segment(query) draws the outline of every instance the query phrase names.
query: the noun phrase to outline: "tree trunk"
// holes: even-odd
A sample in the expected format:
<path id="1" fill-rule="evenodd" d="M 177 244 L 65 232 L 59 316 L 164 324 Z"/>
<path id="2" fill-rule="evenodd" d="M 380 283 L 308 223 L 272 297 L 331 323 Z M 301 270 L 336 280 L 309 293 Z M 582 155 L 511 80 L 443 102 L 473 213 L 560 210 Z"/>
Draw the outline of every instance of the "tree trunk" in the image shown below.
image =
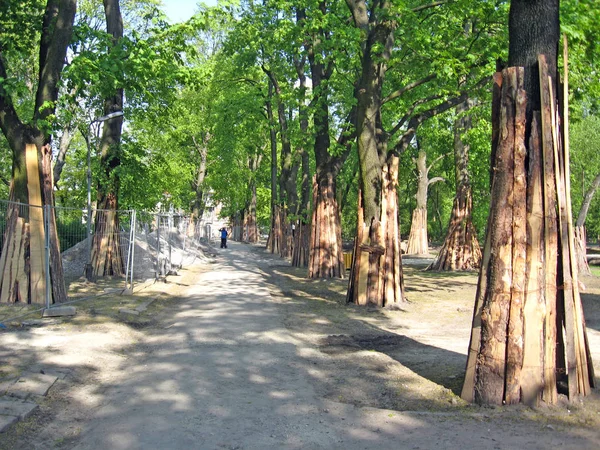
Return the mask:
<path id="1" fill-rule="evenodd" d="M 462 396 L 465 400 L 491 404 L 508 404 L 522 402 L 535 406 L 542 400 L 549 404 L 557 403 L 557 383 L 564 383 L 570 400 L 589 393 L 595 382 L 579 291 L 572 231 L 569 220 L 568 155 L 561 146 L 555 97 L 558 34 L 558 0 L 513 0 L 511 4 L 509 64 L 524 65 L 503 70 L 501 103 L 495 155 L 491 205 L 485 246 L 473 319 L 472 332 Z"/>
<path id="2" fill-rule="evenodd" d="M 343 261 L 340 216 L 335 194 L 335 179 L 332 173 L 325 173 L 320 178 L 315 175 L 313 186 L 313 210 L 310 243 L 309 278 L 331 278 L 336 277 L 343 278 L 345 270 Z"/>
<path id="3" fill-rule="evenodd" d="M 256 205 L 257 201 L 256 190 L 256 185 L 252 182 L 251 189 L 251 198 L 249 206 L 247 212 L 246 226 L 247 232 L 246 237 L 246 241 L 250 243 L 254 243 L 258 242 L 258 231 L 256 213 Z"/>
<path id="4" fill-rule="evenodd" d="M 427 229 L 428 221 L 427 207 L 425 207 L 418 205 L 413 211 L 411 221 L 411 227 L 407 245 L 406 254 L 409 255 L 416 255 L 423 256 L 429 254 L 428 233 Z"/>
<path id="5" fill-rule="evenodd" d="M 469 102 L 465 102 L 456 110 L 460 114 L 466 114 L 455 121 L 454 144 L 456 192 L 447 233 L 442 247 L 436 259 L 428 269 L 436 271 L 451 271 L 472 270 L 480 268 L 482 254 L 472 220 L 472 193 L 468 163 L 470 146 L 464 142 L 463 136 L 471 127 L 471 119 L 467 112 L 470 107 Z"/>
<path id="6" fill-rule="evenodd" d="M 73 139 L 75 134 L 73 129 L 69 126 L 63 128 L 63 131 L 59 143 L 59 149 L 54 166 L 53 173 L 54 185 L 57 186 L 61 176 L 66 160 L 66 155 Z"/>
<path id="7" fill-rule="evenodd" d="M 577 262 L 578 272 L 583 275 L 590 276 L 591 272 L 587 258 L 587 238 L 585 226 L 575 226 L 575 245 L 577 257 Z"/>
<path id="8" fill-rule="evenodd" d="M 55 113 L 59 84 L 68 46 L 70 42 L 76 10 L 76 0 L 57 1 L 48 1 L 43 18 L 40 37 L 38 86 L 30 125 L 25 125 L 18 115 L 10 92 L 6 92 L 0 84 L 0 126 L 11 148 L 13 160 L 10 200 L 24 205 L 10 204 L 7 213 L 7 221 L 0 260 L 0 302 L 46 303 L 46 288 L 50 289 L 50 303 L 60 303 L 66 301 L 66 296 L 54 210 L 50 207 L 47 219 L 49 236 L 46 235 L 42 206 L 54 206 L 50 138 L 46 127 L 37 127 Z M 50 240 L 50 274 L 47 278 L 45 264 L 45 250 L 46 236 Z M 8 79 L 5 61 L 0 48 L 0 78 Z M 45 285 L 48 278 L 51 286 Z"/>
<path id="9" fill-rule="evenodd" d="M 298 77 L 300 90 L 299 107 L 299 112 L 301 136 L 301 143 L 297 151 L 301 161 L 301 196 L 296 213 L 296 218 L 293 230 L 293 238 L 292 265 L 296 267 L 308 267 L 309 260 L 310 224 L 310 191 L 311 187 L 310 164 L 310 159 L 308 151 L 308 114 L 305 102 L 307 87 L 307 80 L 305 74 L 305 57 L 301 60 L 295 61 L 295 65 Z M 303 11 L 298 9 L 297 14 L 298 21 L 302 24 L 303 16 Z"/>
<path id="10" fill-rule="evenodd" d="M 292 265 L 296 267 L 308 267 L 310 251 L 310 238 L 311 230 L 309 214 L 310 212 L 310 160 L 308 152 L 305 148 L 301 148 L 300 153 L 302 164 L 301 200 L 293 230 L 293 236 L 294 242 L 292 256 Z M 306 120 L 301 119 L 301 128 L 305 134 L 308 128 L 308 124 Z"/>
<path id="11" fill-rule="evenodd" d="M 120 229 L 118 211 L 119 180 L 118 169 L 121 163 L 121 151 L 120 144 L 123 120 L 121 116 L 105 120 L 100 145 L 100 161 L 104 178 L 98 185 L 98 195 L 96 221 L 92 246 L 91 260 L 93 277 L 114 276 L 120 276 L 124 274 L 124 265 L 122 253 L 120 246 Z M 107 31 L 112 37 L 112 44 L 114 47 L 123 36 L 123 24 L 118 0 L 103 0 L 107 25 Z M 123 88 L 118 88 L 112 96 L 105 99 L 104 104 L 104 114 L 107 115 L 111 113 L 123 110 Z"/>
<path id="12" fill-rule="evenodd" d="M 274 119 L 272 106 L 273 88 L 271 81 L 269 81 L 269 95 L 266 104 L 267 116 L 269 123 L 271 158 L 271 224 L 269 232 L 269 236 L 267 242 L 267 249 L 272 253 L 279 253 L 281 242 L 281 231 L 278 202 L 277 169 L 277 146 L 276 125 Z"/>
<path id="13" fill-rule="evenodd" d="M 590 187 L 586 192 L 584 198 L 576 223 L 575 230 L 575 242 L 577 254 L 577 265 L 580 273 L 586 275 L 592 275 L 587 260 L 587 239 L 585 227 L 585 223 L 591 202 L 595 193 L 600 185 L 600 174 L 598 174 L 593 181 Z"/>
<path id="14" fill-rule="evenodd" d="M 327 30 L 320 29 L 313 33 L 311 44 L 306 44 L 313 86 L 313 94 L 312 103 L 314 108 L 313 123 L 315 132 L 314 151 L 316 163 L 316 171 L 313 181 L 313 205 L 308 265 L 310 278 L 344 277 L 345 271 L 342 249 L 340 212 L 336 194 L 336 180 L 342 165 L 348 154 L 348 149 L 341 155 L 333 157 L 329 152 L 331 140 L 330 135 L 329 89 L 328 82 L 333 70 L 331 59 L 328 63 L 319 55 L 315 53 L 315 47 L 319 46 L 326 37 Z M 323 1 L 319 6 L 323 14 L 327 13 L 326 5 Z M 340 140 L 345 147 L 345 138 L 342 133 Z M 307 170 L 305 166 L 305 176 Z"/>
<path id="15" fill-rule="evenodd" d="M 114 194 L 106 194 L 99 202 L 99 207 L 96 212 L 96 217 L 95 228 L 92 243 L 92 248 L 91 263 L 95 277 L 116 276 L 123 276 L 125 273 L 120 237 L 120 229 L 118 213 L 117 199 Z"/>
<path id="16" fill-rule="evenodd" d="M 420 150 L 416 162 L 418 177 L 418 186 L 416 196 L 416 207 L 412 214 L 411 226 L 406 253 L 417 255 L 428 255 L 429 251 L 427 221 L 427 200 L 429 183 L 428 176 L 428 172 L 426 164 L 426 153 Z"/>
<path id="17" fill-rule="evenodd" d="M 54 212 L 53 208 L 46 210 L 47 214 L 50 249 L 46 249 L 46 237 L 44 205 L 53 205 L 53 189 L 50 146 L 45 144 L 39 151 L 37 144 L 29 143 L 15 161 L 10 196 L 10 201 L 22 203 L 10 203 L 7 212 L 7 220 L 0 262 L 0 303 L 23 303 L 46 304 L 46 281 L 50 282 L 50 303 L 62 303 L 67 299 Z M 50 272 L 47 278 L 45 258 L 46 251 L 50 252 Z"/>
<path id="18" fill-rule="evenodd" d="M 201 220 L 203 215 L 205 206 L 204 193 L 204 180 L 206 175 L 207 153 L 207 146 L 210 139 L 209 133 L 206 133 L 200 145 L 194 137 L 193 139 L 194 147 L 196 150 L 200 159 L 198 166 L 196 180 L 193 186 L 195 194 L 192 207 L 192 215 L 199 221 Z"/>
<path id="19" fill-rule="evenodd" d="M 348 292 L 348 301 L 361 305 L 371 304 L 386 307 L 397 307 L 404 302 L 402 270 L 399 241 L 398 212 L 396 189 L 398 178 L 398 157 L 387 151 L 387 137 L 384 133 L 381 117 L 382 89 L 387 66 L 394 44 L 393 30 L 395 25 L 389 16 L 390 1 L 375 2 L 369 10 L 365 1 L 347 1 L 356 27 L 367 32 L 362 47 L 362 72 L 355 91 L 357 102 L 356 128 L 361 182 L 359 199 L 357 237 L 355 247 L 353 270 Z"/>
<path id="20" fill-rule="evenodd" d="M 292 265 L 296 267 L 308 267 L 309 259 L 309 239 L 311 231 L 310 226 L 310 159 L 307 149 L 303 146 L 299 151 L 301 158 L 302 173 L 301 188 L 301 200 L 296 214 L 297 218 L 294 225 L 293 234 L 294 242 L 292 256 Z M 308 122 L 304 117 L 301 121 L 301 129 L 303 133 L 307 133 L 308 127 Z"/>
<path id="21" fill-rule="evenodd" d="M 290 139 L 285 105 L 282 99 L 282 92 L 277 78 L 274 73 L 263 66 L 263 70 L 267 75 L 273 87 L 277 102 L 278 119 L 281 144 L 281 165 L 279 177 L 279 210 L 281 215 L 279 219 L 280 227 L 280 238 L 279 253 L 282 258 L 287 258 L 291 256 L 293 242 L 292 241 L 291 224 L 288 219 L 291 213 L 293 216 L 297 210 L 298 198 L 296 188 L 296 182 L 298 171 L 298 166 L 295 162 Z"/>
<path id="22" fill-rule="evenodd" d="M 398 170 L 399 158 L 391 155 L 383 168 L 383 182 L 381 198 L 381 221 L 372 221 L 369 227 L 364 220 L 365 214 L 362 205 L 362 196 L 359 191 L 357 235 L 354 251 L 354 259 L 350 283 L 346 301 L 360 305 L 372 305 L 391 308 L 399 308 L 404 301 L 404 287 L 401 255 L 397 197 L 396 188 L 398 181 Z"/>

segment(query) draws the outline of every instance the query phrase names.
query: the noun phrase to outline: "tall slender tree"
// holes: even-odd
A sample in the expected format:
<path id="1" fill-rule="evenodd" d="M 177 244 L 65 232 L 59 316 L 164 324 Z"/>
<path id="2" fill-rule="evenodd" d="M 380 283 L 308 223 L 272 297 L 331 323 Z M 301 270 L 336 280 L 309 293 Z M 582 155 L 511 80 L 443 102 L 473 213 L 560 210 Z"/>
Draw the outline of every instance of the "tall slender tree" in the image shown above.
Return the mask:
<path id="1" fill-rule="evenodd" d="M 436 259 L 429 268 L 429 270 L 471 270 L 480 268 L 481 258 L 481 251 L 472 219 L 473 201 L 469 165 L 469 155 L 470 145 L 466 142 L 465 135 L 470 129 L 472 125 L 469 110 L 472 106 L 472 100 L 468 100 L 457 108 L 458 115 L 454 125 L 454 144 L 455 176 L 456 191 L 447 232 L 443 245 Z"/>
<path id="2" fill-rule="evenodd" d="M 124 267 L 123 258 L 120 246 L 119 219 L 117 210 L 119 209 L 119 178 L 118 169 L 121 163 L 121 139 L 123 120 L 122 114 L 105 121 L 100 144 L 100 160 L 103 173 L 102 179 L 98 185 L 98 194 L 96 222 L 92 246 L 91 264 L 94 276 L 118 276 L 124 274 Z M 120 41 L 123 37 L 123 22 L 120 8 L 119 0 L 103 0 L 106 20 L 107 32 L 111 37 L 111 51 L 119 52 Z M 123 111 L 124 88 L 118 85 L 104 100 L 104 106 L 103 111 L 105 115 Z"/>

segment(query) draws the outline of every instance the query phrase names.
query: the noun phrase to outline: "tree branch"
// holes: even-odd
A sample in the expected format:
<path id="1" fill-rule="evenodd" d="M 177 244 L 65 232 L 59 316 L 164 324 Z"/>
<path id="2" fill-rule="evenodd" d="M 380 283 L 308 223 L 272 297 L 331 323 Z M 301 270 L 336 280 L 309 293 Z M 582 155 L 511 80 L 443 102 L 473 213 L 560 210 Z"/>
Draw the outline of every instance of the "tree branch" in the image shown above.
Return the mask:
<path id="1" fill-rule="evenodd" d="M 46 118 L 54 113 L 58 93 L 60 76 L 65 60 L 67 51 L 71 38 L 77 3 L 77 0 L 49 0 L 47 4 L 43 22 L 40 44 L 39 73 L 39 82 L 35 100 L 34 121 Z"/>
<path id="2" fill-rule="evenodd" d="M 439 114 L 440 114 L 465 101 L 468 97 L 468 93 L 462 93 L 461 95 L 447 100 L 411 118 L 408 124 L 408 128 L 391 151 L 399 155 L 405 151 L 415 134 L 418 127 L 426 120 Z"/>
<path id="3" fill-rule="evenodd" d="M 427 103 L 431 101 L 440 99 L 442 97 L 439 95 L 434 95 L 415 101 L 411 106 L 407 112 L 399 121 L 394 127 L 389 134 L 390 137 L 396 134 L 405 123 L 410 119 L 416 108 L 420 105 Z"/>
<path id="4" fill-rule="evenodd" d="M 450 154 L 450 152 L 448 152 L 441 155 L 440 155 L 427 167 L 426 172 L 428 174 L 434 165 L 439 161 Z"/>
<path id="5" fill-rule="evenodd" d="M 446 4 L 449 1 L 447 0 L 443 1 L 440 1 L 434 2 L 430 4 L 424 5 L 419 6 L 412 9 L 413 12 L 418 12 Z"/>
<path id="6" fill-rule="evenodd" d="M 341 155 L 333 159 L 333 166 L 335 173 L 339 173 L 343 165 L 350 153 L 354 141 L 356 137 L 356 132 L 355 127 L 351 133 L 350 130 L 352 126 L 353 128 L 356 121 L 357 107 L 353 106 L 346 119 L 346 125 L 340 133 L 337 140 L 337 144 L 345 148 Z"/>
<path id="7" fill-rule="evenodd" d="M 382 100 L 382 105 L 399 97 L 410 90 L 411 90 L 436 78 L 437 76 L 436 74 L 432 74 L 422 79 L 409 84 L 401 88 L 396 91 L 391 93 Z"/>
<path id="8" fill-rule="evenodd" d="M 441 177 L 434 177 L 428 181 L 428 186 L 429 186 L 435 183 L 440 182 L 445 182 L 446 180 L 445 178 Z"/>
<path id="9" fill-rule="evenodd" d="M 467 100 L 469 96 L 469 92 L 474 89 L 478 89 L 491 81 L 491 77 L 487 76 L 482 79 L 469 91 L 462 91 L 459 95 L 447 99 L 443 102 L 410 118 L 408 122 L 407 129 L 390 152 L 399 155 L 405 151 L 415 134 L 418 127 L 426 120 L 444 112 L 454 107 Z M 399 126 L 394 127 L 394 132 L 398 130 Z M 407 116 L 405 116 L 401 119 L 404 121 Z"/>
<path id="10" fill-rule="evenodd" d="M 356 27 L 368 33 L 369 29 L 369 20 L 368 11 L 365 0 L 346 0 L 346 3 L 353 17 L 354 22 Z"/>

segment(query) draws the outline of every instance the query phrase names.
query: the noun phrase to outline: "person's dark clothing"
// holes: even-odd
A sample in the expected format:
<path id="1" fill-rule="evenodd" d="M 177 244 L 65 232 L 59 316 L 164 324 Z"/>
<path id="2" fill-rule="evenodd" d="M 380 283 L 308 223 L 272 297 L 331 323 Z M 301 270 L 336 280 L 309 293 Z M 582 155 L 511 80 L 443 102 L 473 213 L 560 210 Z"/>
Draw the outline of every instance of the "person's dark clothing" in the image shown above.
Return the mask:
<path id="1" fill-rule="evenodd" d="M 223 228 L 223 229 L 219 230 L 221 231 L 221 247 L 219 248 L 227 248 L 227 238 L 228 234 L 227 230 Z"/>

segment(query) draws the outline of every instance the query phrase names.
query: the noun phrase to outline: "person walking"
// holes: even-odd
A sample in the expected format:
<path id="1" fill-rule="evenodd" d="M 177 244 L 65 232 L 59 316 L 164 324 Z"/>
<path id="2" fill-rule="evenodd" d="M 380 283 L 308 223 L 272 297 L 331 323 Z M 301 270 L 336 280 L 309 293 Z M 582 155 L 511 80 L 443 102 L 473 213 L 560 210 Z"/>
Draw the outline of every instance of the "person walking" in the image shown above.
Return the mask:
<path id="1" fill-rule="evenodd" d="M 227 241 L 228 233 L 226 228 L 224 227 L 219 230 L 221 234 L 221 247 L 219 248 L 227 248 Z"/>

